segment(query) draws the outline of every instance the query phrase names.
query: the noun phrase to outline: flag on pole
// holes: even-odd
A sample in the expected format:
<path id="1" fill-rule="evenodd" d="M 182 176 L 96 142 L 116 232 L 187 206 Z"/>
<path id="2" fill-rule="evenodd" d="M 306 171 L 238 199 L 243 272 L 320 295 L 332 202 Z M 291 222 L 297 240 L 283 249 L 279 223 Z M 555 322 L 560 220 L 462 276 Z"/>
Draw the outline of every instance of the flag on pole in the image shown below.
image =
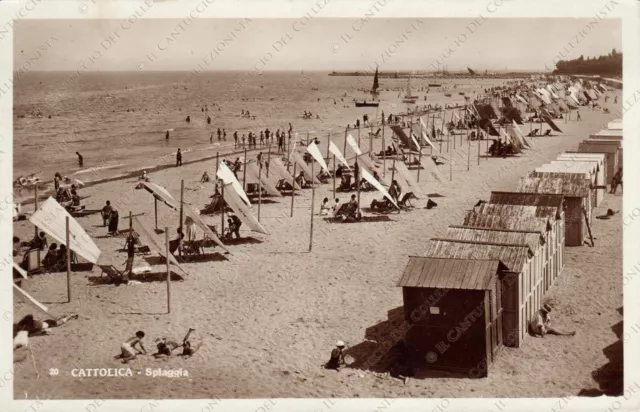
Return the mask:
<path id="1" fill-rule="evenodd" d="M 328 168 L 322 155 L 315 142 L 311 142 L 307 148 L 307 150 L 312 156 L 320 165 L 323 169 L 323 170 L 328 172 Z"/>
<path id="2" fill-rule="evenodd" d="M 331 141 L 329 145 L 329 151 L 345 166 L 349 169 L 351 169 L 350 168 L 347 161 L 342 154 L 337 146 Z"/>

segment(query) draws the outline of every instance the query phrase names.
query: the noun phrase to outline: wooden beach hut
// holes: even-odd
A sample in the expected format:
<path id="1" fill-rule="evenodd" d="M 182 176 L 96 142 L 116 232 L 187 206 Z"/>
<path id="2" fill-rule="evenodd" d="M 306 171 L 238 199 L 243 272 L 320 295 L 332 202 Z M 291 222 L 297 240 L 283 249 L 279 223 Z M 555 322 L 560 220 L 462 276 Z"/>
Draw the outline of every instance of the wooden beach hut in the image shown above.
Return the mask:
<path id="1" fill-rule="evenodd" d="M 623 131 L 620 129 L 604 129 L 590 135 L 588 139 L 601 140 L 610 140 L 623 141 Z"/>
<path id="2" fill-rule="evenodd" d="M 610 184 L 612 179 L 618 168 L 622 167 L 620 152 L 620 142 L 615 141 L 589 140 L 585 140 L 579 143 L 577 152 L 584 153 L 603 153 L 606 155 L 607 171 L 607 184 Z"/>
<path id="3" fill-rule="evenodd" d="M 506 266 L 498 260 L 487 260 L 453 259 L 412 256 L 396 286 L 402 287 L 405 318 L 412 326 L 406 337 L 407 343 L 416 350 L 422 358 L 429 357 L 429 368 L 445 370 L 464 373 L 473 377 L 486 377 L 490 365 L 494 362 L 503 342 L 500 272 L 507 270 Z"/>
<path id="4" fill-rule="evenodd" d="M 564 199 L 561 194 L 548 194 L 536 193 L 491 191 L 490 203 L 497 204 L 525 205 L 540 206 L 553 209 L 539 209 L 537 215 L 538 216 L 542 215 L 548 219 L 552 229 L 542 232 L 545 238 L 546 245 L 547 263 L 548 267 L 545 273 L 547 278 L 546 285 L 547 290 L 550 286 L 561 273 L 564 266 L 564 245 L 565 221 L 563 205 Z M 550 212 L 546 215 L 542 212 Z"/>
<path id="5" fill-rule="evenodd" d="M 500 260 L 507 268 L 499 274 L 502 308 L 503 312 L 502 321 L 502 337 L 504 346 L 519 347 L 526 336 L 528 320 L 539 307 L 534 307 L 533 298 L 536 293 L 532 293 L 533 279 L 535 270 L 533 260 L 533 253 L 529 247 L 525 245 L 496 244 L 477 242 L 468 242 L 446 239 L 431 239 L 427 244 L 425 256 L 430 257 L 453 259 L 488 260 Z M 448 276 L 448 273 L 443 272 L 443 276 Z"/>
<path id="6" fill-rule="evenodd" d="M 557 156 L 559 161 L 567 161 L 567 160 L 579 162 L 594 162 L 597 166 L 597 173 L 596 186 L 600 186 L 596 190 L 596 205 L 599 205 L 602 201 L 607 188 L 607 180 L 606 155 L 602 153 L 563 153 Z"/>
<path id="7" fill-rule="evenodd" d="M 610 130 L 622 130 L 623 128 L 623 123 L 621 118 L 617 119 L 615 119 L 607 124 L 607 128 Z"/>
<path id="8" fill-rule="evenodd" d="M 597 199 L 598 195 L 596 182 L 598 179 L 595 163 L 583 162 L 578 163 L 570 161 L 554 161 L 537 168 L 529 174 L 537 177 L 560 178 L 568 178 L 574 180 L 578 180 L 585 179 L 589 184 L 589 204 L 591 209 L 597 206 Z"/>
<path id="9" fill-rule="evenodd" d="M 590 212 L 591 208 L 589 203 L 590 187 L 588 180 L 578 175 L 574 178 L 567 174 L 559 175 L 562 177 L 547 177 L 532 175 L 531 174 L 520 179 L 517 190 L 528 193 L 539 193 L 560 194 L 564 195 L 565 228 L 565 246 L 581 246 L 587 233 L 587 223 L 582 213 L 586 213 L 588 219 L 590 219 Z"/>

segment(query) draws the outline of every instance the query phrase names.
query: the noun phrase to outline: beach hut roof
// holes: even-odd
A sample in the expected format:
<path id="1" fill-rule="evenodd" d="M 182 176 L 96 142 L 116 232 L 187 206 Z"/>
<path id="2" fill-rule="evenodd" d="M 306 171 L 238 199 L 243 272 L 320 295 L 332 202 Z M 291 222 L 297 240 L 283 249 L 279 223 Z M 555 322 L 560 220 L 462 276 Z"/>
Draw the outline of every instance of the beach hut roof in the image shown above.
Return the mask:
<path id="1" fill-rule="evenodd" d="M 557 160 L 568 160 L 580 162 L 597 162 L 598 166 L 603 166 L 605 161 L 606 155 L 603 153 L 583 153 L 567 152 L 558 155 Z"/>
<path id="2" fill-rule="evenodd" d="M 479 259 L 500 260 L 507 268 L 507 270 L 515 272 L 521 272 L 528 259 L 534 255 L 528 246 L 524 245 L 497 244 L 478 242 L 469 242 L 447 239 L 440 239 L 436 238 L 430 240 L 427 244 L 427 250 L 425 254 L 428 257 L 434 257 L 460 259 Z"/>
<path id="3" fill-rule="evenodd" d="M 546 165 L 558 166 L 571 171 L 576 171 L 586 173 L 595 173 L 599 170 L 598 161 L 596 160 L 589 161 L 584 159 L 580 160 L 576 159 L 564 159 L 560 158 L 552 161 Z"/>
<path id="4" fill-rule="evenodd" d="M 555 220 L 557 212 L 557 208 L 546 206 L 519 205 L 505 204 L 483 203 L 478 209 L 478 213 L 485 214 L 496 214 L 505 216 L 522 217 L 526 216 L 535 217 L 542 217 Z"/>
<path id="5" fill-rule="evenodd" d="M 563 194 L 557 194 L 532 193 L 520 192 L 511 192 L 491 191 L 490 203 L 497 204 L 525 205 L 540 206 L 555 208 L 555 217 L 556 219 L 560 218 L 560 213 L 563 209 Z"/>
<path id="6" fill-rule="evenodd" d="M 614 140 L 588 139 L 583 141 L 579 143 L 578 150 L 581 151 L 580 147 L 587 146 L 594 146 L 598 148 L 602 147 L 607 149 L 608 152 L 615 153 L 622 147 L 622 141 L 618 140 Z"/>
<path id="7" fill-rule="evenodd" d="M 590 182 L 591 173 L 586 172 L 578 170 L 557 170 L 565 168 L 563 166 L 555 167 L 553 165 L 549 165 L 546 167 L 537 168 L 534 172 L 529 172 L 526 176 L 530 177 L 539 178 L 549 178 L 553 179 L 555 178 L 570 179 L 571 181 L 580 180 L 586 180 Z"/>
<path id="8" fill-rule="evenodd" d="M 454 226 L 450 226 L 447 231 L 446 238 L 457 240 L 506 244 L 516 244 L 527 245 L 533 252 L 545 243 L 544 238 L 540 232 L 533 231 L 513 230 L 504 230 L 468 227 Z"/>
<path id="9" fill-rule="evenodd" d="M 474 211 L 470 211 L 465 215 L 463 226 L 499 229 L 518 230 L 529 230 L 539 232 L 543 234 L 552 229 L 551 223 L 548 218 L 540 217 L 522 216 L 504 216 L 497 214 L 482 214 Z"/>
<path id="10" fill-rule="evenodd" d="M 496 280 L 495 276 L 498 271 L 508 269 L 505 265 L 498 260 L 486 260 L 456 259 L 410 256 L 407 265 L 396 286 L 403 287 L 437 288 L 452 289 L 477 290 L 491 290 L 493 284 Z"/>
<path id="11" fill-rule="evenodd" d="M 590 183 L 587 179 L 581 178 L 576 179 L 572 178 L 567 174 L 563 174 L 563 177 L 552 178 L 528 176 L 522 177 L 519 181 L 517 188 L 518 191 L 529 192 L 537 192 L 563 194 L 567 197 L 587 197 L 590 192 Z"/>
<path id="12" fill-rule="evenodd" d="M 595 137 L 596 139 L 602 136 L 609 137 L 615 137 L 621 139 L 623 138 L 623 133 L 621 129 L 604 129 L 590 135 L 590 137 Z"/>

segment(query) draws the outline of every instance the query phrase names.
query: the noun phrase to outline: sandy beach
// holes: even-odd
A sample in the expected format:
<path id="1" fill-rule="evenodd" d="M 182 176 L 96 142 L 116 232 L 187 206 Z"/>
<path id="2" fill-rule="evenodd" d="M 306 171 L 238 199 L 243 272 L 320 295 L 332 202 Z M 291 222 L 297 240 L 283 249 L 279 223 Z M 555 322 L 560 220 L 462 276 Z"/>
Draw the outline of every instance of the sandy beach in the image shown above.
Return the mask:
<path id="1" fill-rule="evenodd" d="M 241 231 L 246 241 L 229 247 L 233 255 L 213 255 L 211 261 L 182 264 L 190 275 L 171 284 L 171 314 L 167 314 L 166 300 L 167 286 L 160 274 L 155 281 L 116 286 L 100 282 L 100 271 L 71 273 L 72 302 L 67 304 L 65 273 L 38 275 L 22 282 L 23 288 L 57 314 L 75 312 L 81 317 L 53 331 L 50 336 L 31 338 L 40 378 L 29 360 L 15 363 L 15 399 L 140 398 L 393 397 L 554 397 L 622 393 L 622 216 L 622 194 L 608 195 L 594 212 L 598 216 L 610 209 L 621 211 L 611 219 L 591 222 L 596 246 L 566 247 L 565 268 L 546 296 L 554 303 L 554 322 L 560 327 L 577 331 L 576 337 L 527 338 L 520 349 L 504 348 L 485 379 L 457 379 L 445 373 L 423 372 L 405 384 L 400 380 L 375 376 L 376 369 L 345 368 L 338 372 L 322 369 L 336 340 L 343 340 L 354 359 L 377 359 L 389 346 L 390 337 L 402 324 L 402 290 L 395 286 L 411 254 L 420 256 L 428 239 L 444 235 L 449 225 L 461 224 L 464 213 L 480 199 L 488 200 L 491 190 L 515 190 L 519 178 L 567 150 L 576 150 L 578 143 L 607 125 L 619 108 L 611 102 L 600 104 L 613 114 L 581 108 L 582 121 L 557 121 L 563 133 L 555 136 L 534 138 L 535 147 L 514 158 L 481 158 L 478 165 L 478 142 L 450 145 L 453 161 L 451 181 L 449 165 L 438 167 L 447 181 L 440 183 L 420 180 L 425 193 L 438 193 L 436 209 L 424 210 L 425 200 L 414 201 L 415 210 L 389 215 L 390 221 L 354 224 L 335 224 L 315 215 L 312 252 L 308 252 L 312 190 L 299 192 L 290 218 L 291 197 L 275 198 L 261 206 L 261 221 L 270 235 Z M 154 199 L 147 191 L 134 189 L 138 181 L 131 177 L 80 189 L 88 209 L 99 209 L 109 199 L 120 212 L 120 229 L 127 228 L 126 215 L 143 213 L 147 222 L 153 222 Z M 197 330 L 190 339 L 204 345 L 192 359 L 157 360 L 145 355 L 126 366 L 114 358 L 122 342 L 139 330 L 146 332 L 145 345 L 151 354 L 157 337 L 181 338 L 191 326 Z M 214 183 L 199 183 L 203 170 L 214 171 L 215 159 L 150 173 L 151 180 L 178 197 L 184 179 L 186 201 L 199 209 L 209 202 Z M 124 238 L 107 237 L 99 213 L 77 219 L 102 251 L 99 263 L 125 267 Z M 73 368 L 120 368 L 129 366 L 134 376 L 126 378 L 97 377 L 73 378 Z M 173 236 L 179 221 L 177 213 L 159 205 L 159 227 L 167 227 Z M 173 378 L 145 376 L 147 367 L 188 371 L 188 377 Z M 163 273 L 165 264 L 156 257 L 136 256 L 135 266 L 153 265 L 154 272 Z M 317 214 L 322 198 L 333 198 L 331 183 L 316 187 L 314 207 Z M 24 239 L 32 237 L 33 227 L 29 222 L 14 223 L 14 235 Z M 30 312 L 30 307 L 14 301 L 15 321 Z M 374 198 L 382 197 L 376 192 L 362 192 L 361 205 L 366 208 Z M 219 225 L 220 215 L 204 217 L 209 225 Z M 345 117 L 336 117 L 331 124 L 344 124 Z M 318 134 L 324 153 L 327 138 Z M 362 112 L 349 111 L 351 122 Z M 350 195 L 339 193 L 338 197 L 345 203 Z M 374 139 L 374 148 L 379 151 L 381 139 Z"/>

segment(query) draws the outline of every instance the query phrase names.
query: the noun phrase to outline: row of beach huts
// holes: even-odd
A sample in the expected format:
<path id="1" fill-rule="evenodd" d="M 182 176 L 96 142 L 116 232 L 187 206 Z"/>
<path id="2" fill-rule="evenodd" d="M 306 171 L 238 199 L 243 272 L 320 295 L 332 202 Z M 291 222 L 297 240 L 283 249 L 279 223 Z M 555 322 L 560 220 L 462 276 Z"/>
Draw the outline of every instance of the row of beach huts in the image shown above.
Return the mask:
<path id="1" fill-rule="evenodd" d="M 602 130 L 578 144 L 577 151 L 559 154 L 557 159 L 539 167 L 520 179 L 516 192 L 492 192 L 489 200 L 468 211 L 461 225 L 449 227 L 445 236 L 429 240 L 423 256 L 411 256 L 397 284 L 403 291 L 405 320 L 412 325 L 404 341 L 426 360 L 429 368 L 464 373 L 471 377 L 485 377 L 503 346 L 519 348 L 528 336 L 528 322 L 542 305 L 546 293 L 562 273 L 565 262 L 564 256 L 565 246 L 581 246 L 588 242 L 593 245 L 591 234 L 592 210 L 601 203 L 613 176 L 622 165 L 622 121 L 615 120 Z"/>

